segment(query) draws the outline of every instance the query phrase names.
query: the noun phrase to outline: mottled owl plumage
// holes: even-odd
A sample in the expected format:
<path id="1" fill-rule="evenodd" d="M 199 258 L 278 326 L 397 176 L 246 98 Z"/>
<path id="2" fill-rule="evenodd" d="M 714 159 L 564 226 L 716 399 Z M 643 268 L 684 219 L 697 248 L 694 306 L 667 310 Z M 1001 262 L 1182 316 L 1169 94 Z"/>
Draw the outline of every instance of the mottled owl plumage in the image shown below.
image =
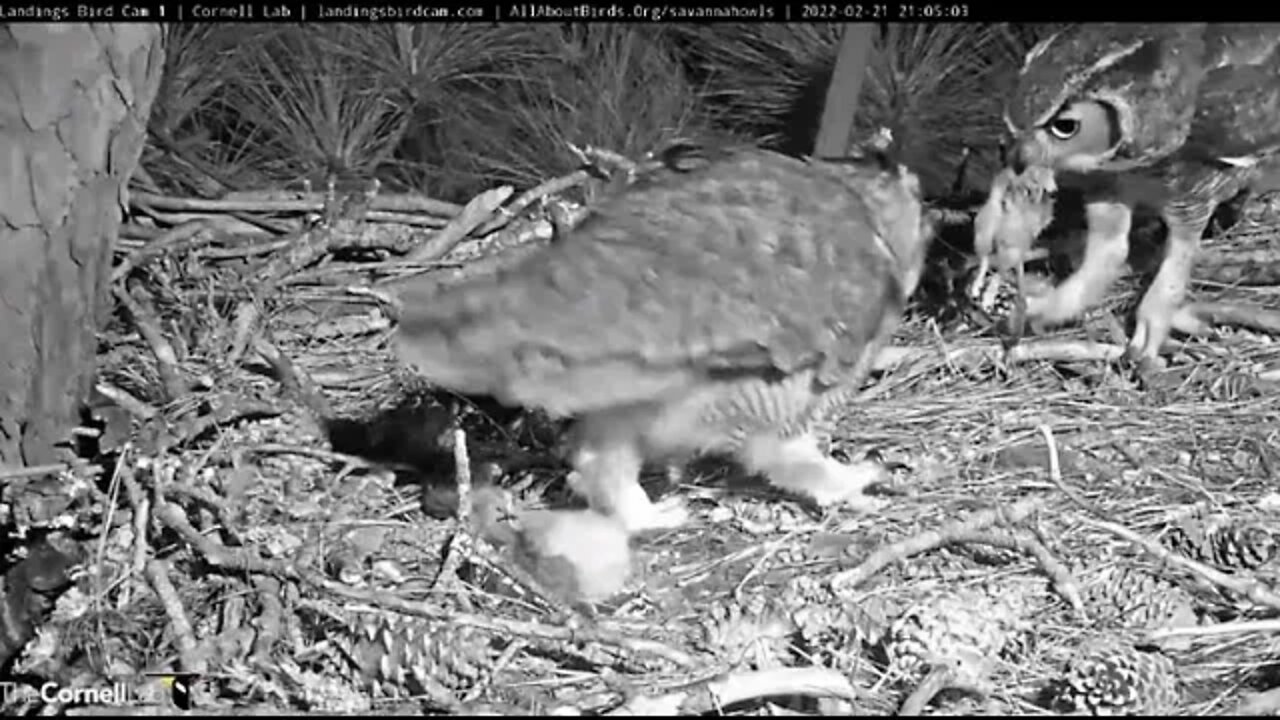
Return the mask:
<path id="1" fill-rule="evenodd" d="M 1069 321 L 1100 300 L 1125 263 L 1132 208 L 1142 203 L 1159 209 L 1169 228 L 1168 251 L 1157 276 L 1141 303 L 1129 350 L 1143 361 L 1155 361 L 1183 300 L 1200 240 L 1214 208 L 1280 165 L 1280 24 L 1167 23 L 1163 24 L 1101 24 L 1076 26 L 1045 39 L 1030 51 L 1006 108 L 1005 119 L 1016 139 L 1013 169 L 1048 168 L 1056 172 L 1059 185 L 1075 185 L 1084 191 L 1089 229 L 1084 262 L 1077 272 L 1047 294 L 1026 300 L 1028 315 L 1044 323 Z"/>
<path id="2" fill-rule="evenodd" d="M 891 334 L 920 273 L 929 233 L 916 176 L 878 155 L 845 163 L 807 162 L 762 150 L 709 151 L 706 163 L 654 172 L 593 208 L 589 217 L 561 241 L 496 274 L 442 290 L 422 282 L 404 289 L 396 352 L 431 382 L 459 392 L 492 395 L 503 401 L 579 418 L 572 484 L 598 510 L 619 517 L 630 530 L 679 524 L 685 515 L 678 503 L 653 506 L 636 481 L 642 460 L 702 451 L 729 451 L 777 483 L 823 500 L 860 491 L 869 470 L 842 464 L 820 454 L 807 434 L 815 421 L 866 375 L 874 349 Z"/>

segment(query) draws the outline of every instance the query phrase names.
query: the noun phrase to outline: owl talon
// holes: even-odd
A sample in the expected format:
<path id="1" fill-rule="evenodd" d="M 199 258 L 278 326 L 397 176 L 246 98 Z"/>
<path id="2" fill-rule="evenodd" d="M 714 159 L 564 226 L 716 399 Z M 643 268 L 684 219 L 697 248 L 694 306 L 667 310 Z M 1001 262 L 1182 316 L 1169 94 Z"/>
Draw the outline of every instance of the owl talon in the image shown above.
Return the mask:
<path id="1" fill-rule="evenodd" d="M 845 464 L 823 454 L 816 439 L 811 434 L 784 440 L 766 437 L 759 437 L 750 442 L 744 450 L 743 460 L 748 467 L 765 475 L 772 484 L 782 489 L 809 498 L 822 507 L 845 503 L 856 510 L 869 512 L 881 509 L 885 501 L 863 494 L 869 486 L 883 482 L 889 478 L 888 470 L 881 463 L 869 460 Z"/>
<path id="2" fill-rule="evenodd" d="M 842 463 L 830 458 L 825 465 L 826 472 L 820 481 L 806 488 L 806 493 L 821 506 L 842 504 L 857 512 L 872 512 L 882 510 L 887 503 L 884 499 L 865 494 L 866 489 L 871 486 L 883 483 L 889 479 L 888 471 L 881 463 L 865 460 L 849 464 Z"/>
<path id="3" fill-rule="evenodd" d="M 676 497 L 669 497 L 657 502 L 649 502 L 647 506 L 628 508 L 622 522 L 630 533 L 635 533 L 658 530 L 669 530 L 681 527 L 688 523 L 691 517 L 690 511 L 682 498 Z"/>
<path id="4" fill-rule="evenodd" d="M 1125 360 L 1133 366 L 1138 376 L 1142 378 L 1146 378 L 1161 372 L 1167 368 L 1167 361 L 1158 355 L 1149 356 L 1144 349 L 1131 343 L 1126 349 Z"/>
<path id="5" fill-rule="evenodd" d="M 1125 353 L 1131 358 L 1144 364 L 1158 368 L 1162 367 L 1163 361 L 1160 356 L 1161 347 L 1168 338 L 1173 324 L 1176 304 L 1153 289 L 1139 306 L 1135 328 Z"/>

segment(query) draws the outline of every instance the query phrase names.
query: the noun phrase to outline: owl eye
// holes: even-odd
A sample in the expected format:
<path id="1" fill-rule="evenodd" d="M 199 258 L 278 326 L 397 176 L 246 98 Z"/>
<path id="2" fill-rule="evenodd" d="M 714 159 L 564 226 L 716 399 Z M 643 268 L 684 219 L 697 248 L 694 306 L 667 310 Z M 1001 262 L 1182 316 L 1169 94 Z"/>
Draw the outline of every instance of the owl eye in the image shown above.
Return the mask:
<path id="1" fill-rule="evenodd" d="M 1059 117 L 1050 122 L 1048 126 L 1048 130 L 1056 139 L 1065 140 L 1072 138 L 1080 131 L 1081 125 L 1081 121 L 1075 118 Z"/>

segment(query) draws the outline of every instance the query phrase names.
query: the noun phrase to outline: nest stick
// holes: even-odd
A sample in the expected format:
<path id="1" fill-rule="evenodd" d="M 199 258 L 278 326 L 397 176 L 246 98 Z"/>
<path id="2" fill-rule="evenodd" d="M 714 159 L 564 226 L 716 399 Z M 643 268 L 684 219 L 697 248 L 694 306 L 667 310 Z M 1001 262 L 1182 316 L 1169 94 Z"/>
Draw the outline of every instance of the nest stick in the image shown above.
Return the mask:
<path id="1" fill-rule="evenodd" d="M 912 556 L 950 544 L 998 523 L 1016 524 L 1041 508 L 1041 501 L 1034 499 L 1020 502 L 1006 509 L 998 508 L 976 512 L 963 520 L 945 524 L 936 530 L 930 530 L 900 541 L 882 546 L 874 551 L 858 567 L 832 575 L 829 583 L 835 593 L 848 592 L 886 567 Z"/>

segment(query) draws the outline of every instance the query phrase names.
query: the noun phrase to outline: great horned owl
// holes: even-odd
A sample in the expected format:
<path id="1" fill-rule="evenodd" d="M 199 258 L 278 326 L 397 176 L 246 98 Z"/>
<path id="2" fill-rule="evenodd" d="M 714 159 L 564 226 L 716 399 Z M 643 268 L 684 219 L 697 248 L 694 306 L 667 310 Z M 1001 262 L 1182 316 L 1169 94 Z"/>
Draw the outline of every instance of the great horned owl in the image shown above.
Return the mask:
<path id="1" fill-rule="evenodd" d="M 893 332 L 921 271 L 933 224 L 923 211 L 918 177 L 877 151 L 846 162 L 805 161 L 753 148 L 708 152 L 705 162 L 651 175 L 604 201 L 561 241 L 498 273 L 441 290 L 422 281 L 401 292 L 403 310 L 394 347 L 400 358 L 438 386 L 577 418 L 570 484 L 598 511 L 616 518 L 631 532 L 680 525 L 688 515 L 678 499 L 652 503 L 638 482 L 642 461 L 679 458 L 700 452 L 728 452 L 778 485 L 827 504 L 845 500 L 873 504 L 861 491 L 884 473 L 874 462 L 845 465 L 823 454 L 816 435 L 831 409 L 864 379 L 876 350 Z"/>
<path id="2" fill-rule="evenodd" d="M 1155 363 L 1184 297 L 1201 237 L 1216 206 L 1280 166 L 1280 24 L 1169 24 L 1082 24 L 1049 37 L 1030 50 L 1004 117 L 1016 140 L 1012 168 L 1047 167 L 1057 172 L 1058 185 L 1074 185 L 1085 192 L 1088 229 L 1084 262 L 1074 274 L 1047 293 L 1026 299 L 1028 317 L 1048 325 L 1070 320 L 1101 299 L 1125 265 L 1133 206 L 1144 203 L 1160 210 L 1169 230 L 1166 253 L 1155 280 L 1140 303 L 1129 354 L 1145 364 Z"/>

